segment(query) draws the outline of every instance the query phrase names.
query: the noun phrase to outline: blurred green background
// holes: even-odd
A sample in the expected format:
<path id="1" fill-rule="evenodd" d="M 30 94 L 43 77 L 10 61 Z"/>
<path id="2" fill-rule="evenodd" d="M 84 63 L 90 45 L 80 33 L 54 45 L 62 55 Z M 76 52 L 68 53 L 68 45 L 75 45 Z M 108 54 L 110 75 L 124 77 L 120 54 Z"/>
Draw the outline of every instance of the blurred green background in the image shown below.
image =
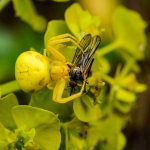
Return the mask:
<path id="1" fill-rule="evenodd" d="M 149 52 L 150 44 L 150 26 L 149 28 L 150 20 L 150 1 L 146 0 L 98 0 L 77 0 L 79 1 L 72 0 L 65 2 L 57 2 L 49 0 L 32 0 L 33 3 L 38 13 L 39 14 L 45 17 L 47 21 L 59 19 L 64 19 L 64 13 L 67 8 L 72 4 L 76 2 L 80 3 L 83 8 L 88 10 L 92 15 L 99 15 L 101 18 L 101 27 L 106 29 L 103 34 L 101 46 L 108 44 L 112 40 L 113 34 L 111 28 L 111 15 L 116 6 L 121 4 L 140 13 L 142 17 L 148 24 L 146 31 L 147 37 L 147 45 L 145 53 L 146 57 L 144 61 L 139 61 L 138 63 L 141 68 L 141 72 L 138 76 L 138 81 L 142 83 L 146 83 L 149 88 L 150 82 L 150 50 Z M 14 70 L 15 66 L 15 62 L 19 54 L 30 49 L 31 46 L 41 53 L 44 47 L 44 34 L 46 29 L 42 32 L 38 32 L 32 29 L 32 27 L 15 16 L 15 13 L 12 2 L 11 0 L 0 12 L 0 85 L 15 79 Z M 127 126 L 124 132 L 127 138 L 127 144 L 125 150 L 146 150 L 150 149 L 150 101 L 150 87 L 148 90 L 140 95 L 137 101 L 137 106 L 135 106 L 131 113 L 132 115 L 132 120 Z M 106 56 L 110 62 L 112 66 L 111 70 L 110 75 L 114 75 L 116 68 L 117 64 L 121 61 L 115 52 L 110 52 L 112 53 Z M 26 94 L 22 91 L 20 91 L 15 93 L 19 100 L 20 104 L 28 104 L 27 99 L 30 100 L 30 94 Z"/>

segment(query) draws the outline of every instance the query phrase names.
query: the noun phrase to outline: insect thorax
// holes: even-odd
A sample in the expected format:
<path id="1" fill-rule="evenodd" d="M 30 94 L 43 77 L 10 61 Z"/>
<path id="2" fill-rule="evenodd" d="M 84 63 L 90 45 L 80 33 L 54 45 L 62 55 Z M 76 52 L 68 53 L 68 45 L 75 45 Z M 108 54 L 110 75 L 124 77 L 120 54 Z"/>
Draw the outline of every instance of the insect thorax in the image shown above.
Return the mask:
<path id="1" fill-rule="evenodd" d="M 72 69 L 70 73 L 71 78 L 70 79 L 77 82 L 78 80 L 82 80 L 83 79 L 82 74 L 80 67 L 75 67 L 77 68 Z"/>

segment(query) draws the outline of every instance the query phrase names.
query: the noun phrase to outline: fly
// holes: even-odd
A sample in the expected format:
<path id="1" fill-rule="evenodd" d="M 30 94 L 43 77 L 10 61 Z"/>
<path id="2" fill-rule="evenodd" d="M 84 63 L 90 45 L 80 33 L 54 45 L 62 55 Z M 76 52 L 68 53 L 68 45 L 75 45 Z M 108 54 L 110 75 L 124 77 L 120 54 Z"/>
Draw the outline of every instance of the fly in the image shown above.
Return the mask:
<path id="1" fill-rule="evenodd" d="M 84 87 L 86 83 L 86 80 L 89 76 L 90 72 L 94 59 L 93 57 L 101 41 L 101 40 L 100 36 L 96 35 L 92 37 L 91 34 L 86 34 L 81 40 L 79 44 L 79 46 L 83 49 L 84 53 L 84 55 L 81 50 L 77 47 L 74 57 L 72 61 L 72 67 L 71 65 L 69 74 L 70 76 L 70 80 L 69 84 L 71 88 L 70 96 L 75 87 L 76 87 L 78 82 L 81 82 Z"/>

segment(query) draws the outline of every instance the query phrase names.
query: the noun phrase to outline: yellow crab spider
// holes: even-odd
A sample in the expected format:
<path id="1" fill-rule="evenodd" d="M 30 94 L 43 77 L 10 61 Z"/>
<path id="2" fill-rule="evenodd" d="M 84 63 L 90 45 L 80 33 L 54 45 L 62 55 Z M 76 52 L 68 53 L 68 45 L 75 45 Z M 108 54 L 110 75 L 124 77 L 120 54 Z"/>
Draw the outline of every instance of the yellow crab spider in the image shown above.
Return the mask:
<path id="1" fill-rule="evenodd" d="M 33 93 L 37 92 L 41 90 L 45 87 L 52 90 L 53 88 L 50 86 L 56 83 L 56 85 L 53 92 L 53 100 L 56 102 L 61 103 L 65 103 L 81 96 L 84 89 L 85 83 L 86 82 L 84 82 L 80 91 L 80 92 L 65 98 L 61 98 L 65 87 L 65 79 L 71 77 L 67 76 L 69 72 L 69 68 L 67 64 L 72 65 L 72 64 L 68 62 L 67 63 L 65 58 L 61 53 L 57 51 L 55 44 L 59 44 L 57 46 L 58 49 L 60 43 L 68 42 L 72 42 L 74 44 L 84 53 L 82 48 L 77 44 L 75 37 L 69 34 L 63 34 L 58 36 L 51 38 L 48 40 L 47 49 L 44 49 L 44 51 L 43 55 L 40 54 L 34 51 L 27 51 L 21 54 L 17 59 L 15 66 L 15 76 L 18 83 L 22 90 L 28 93 Z M 48 51 L 58 60 L 53 60 L 47 57 L 46 54 L 47 50 Z"/>

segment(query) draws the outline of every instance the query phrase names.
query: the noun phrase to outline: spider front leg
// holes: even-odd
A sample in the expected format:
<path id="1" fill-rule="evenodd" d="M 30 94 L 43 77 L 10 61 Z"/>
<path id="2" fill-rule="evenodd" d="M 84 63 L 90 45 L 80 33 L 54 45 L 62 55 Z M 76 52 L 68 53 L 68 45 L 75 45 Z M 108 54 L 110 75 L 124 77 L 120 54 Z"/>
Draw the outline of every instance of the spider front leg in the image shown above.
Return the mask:
<path id="1" fill-rule="evenodd" d="M 61 103 L 65 103 L 74 99 L 81 97 L 82 94 L 84 89 L 85 83 L 85 81 L 84 81 L 81 89 L 80 92 L 77 93 L 66 98 L 62 98 L 62 96 L 65 86 L 65 79 L 60 79 L 56 84 L 55 88 L 54 89 L 53 96 L 53 100 L 56 102 Z"/>
<path id="2" fill-rule="evenodd" d="M 58 51 L 57 52 L 57 48 L 56 50 L 53 46 L 49 45 L 48 46 L 48 51 L 50 51 L 54 57 L 61 61 L 61 62 L 65 63 L 66 61 L 65 57 Z"/>
<path id="3" fill-rule="evenodd" d="M 71 42 L 77 46 L 82 52 L 84 55 L 84 51 L 83 50 L 75 40 L 75 38 L 69 34 L 65 34 L 63 35 L 57 36 L 50 39 L 49 39 L 47 47 L 48 47 L 48 49 L 52 54 L 52 55 L 61 61 L 65 63 L 66 61 L 65 57 L 59 52 L 57 51 L 56 47 L 52 46 L 55 44 L 58 44 L 67 42 Z M 69 36 L 69 38 L 65 38 L 68 36 Z"/>
<path id="4" fill-rule="evenodd" d="M 69 37 L 78 42 L 78 41 L 75 37 L 68 33 L 60 35 L 50 38 L 49 41 L 61 39 L 68 37 Z"/>
<path id="5" fill-rule="evenodd" d="M 45 49 L 44 50 L 43 55 L 45 59 L 47 59 L 50 63 L 52 60 L 46 56 L 46 52 L 49 50 Z"/>
<path id="6" fill-rule="evenodd" d="M 84 51 L 83 50 L 77 42 L 70 38 L 63 38 L 63 39 L 49 40 L 48 42 L 48 46 L 51 45 L 51 46 L 55 44 L 65 43 L 66 42 L 71 42 L 79 48 L 82 52 L 84 55 Z"/>

